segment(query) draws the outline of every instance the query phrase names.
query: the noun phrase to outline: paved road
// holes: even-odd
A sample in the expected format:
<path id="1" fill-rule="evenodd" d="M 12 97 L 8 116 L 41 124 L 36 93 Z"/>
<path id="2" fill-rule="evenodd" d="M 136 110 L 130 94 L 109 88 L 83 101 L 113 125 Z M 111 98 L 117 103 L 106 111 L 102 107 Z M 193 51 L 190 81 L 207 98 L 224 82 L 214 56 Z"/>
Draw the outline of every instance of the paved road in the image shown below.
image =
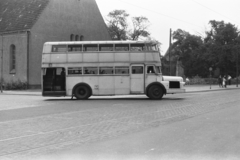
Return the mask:
<path id="1" fill-rule="evenodd" d="M 211 92 L 200 92 L 183 94 L 169 95 L 165 96 L 161 101 L 153 101 L 148 99 L 144 96 L 130 96 L 119 98 L 92 98 L 87 101 L 70 100 L 69 98 L 44 98 L 39 96 L 19 95 L 1 95 L 0 100 L 1 104 L 0 109 L 0 159 L 34 159 L 38 158 L 47 159 L 61 159 L 77 158 L 81 157 L 85 159 L 153 159 L 160 157 L 171 159 L 200 157 L 221 158 L 240 158 L 240 146 L 239 142 L 240 132 L 239 128 L 240 118 L 239 114 L 240 102 L 240 90 L 223 90 Z"/>

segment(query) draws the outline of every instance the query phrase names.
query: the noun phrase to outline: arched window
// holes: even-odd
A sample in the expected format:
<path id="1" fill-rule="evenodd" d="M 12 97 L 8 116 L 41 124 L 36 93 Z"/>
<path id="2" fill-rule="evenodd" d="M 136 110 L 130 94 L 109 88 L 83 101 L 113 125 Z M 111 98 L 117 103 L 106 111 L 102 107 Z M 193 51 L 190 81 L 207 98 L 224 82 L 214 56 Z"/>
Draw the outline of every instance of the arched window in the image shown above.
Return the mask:
<path id="1" fill-rule="evenodd" d="M 83 41 L 84 40 L 84 36 L 82 34 L 80 37 L 80 41 Z"/>
<path id="2" fill-rule="evenodd" d="M 71 34 L 70 37 L 70 41 L 74 41 L 74 34 Z"/>
<path id="3" fill-rule="evenodd" d="M 79 41 L 79 35 L 76 35 L 75 37 L 75 41 Z"/>
<path id="4" fill-rule="evenodd" d="M 16 49 L 15 45 L 12 44 L 10 47 L 10 73 L 15 73 L 16 72 L 15 68 L 16 70 Z"/>

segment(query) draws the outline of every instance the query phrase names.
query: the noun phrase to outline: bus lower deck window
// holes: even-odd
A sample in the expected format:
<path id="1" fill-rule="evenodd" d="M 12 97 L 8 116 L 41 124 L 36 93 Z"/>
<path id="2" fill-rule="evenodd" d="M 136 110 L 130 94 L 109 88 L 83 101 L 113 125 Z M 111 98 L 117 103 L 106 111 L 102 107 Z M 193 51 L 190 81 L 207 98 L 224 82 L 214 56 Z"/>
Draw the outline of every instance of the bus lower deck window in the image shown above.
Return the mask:
<path id="1" fill-rule="evenodd" d="M 99 73 L 102 74 L 113 74 L 113 67 L 100 67 L 99 69 Z"/>
<path id="2" fill-rule="evenodd" d="M 84 74 L 98 74 L 98 68 L 96 67 L 84 67 L 83 71 L 84 69 Z"/>
<path id="3" fill-rule="evenodd" d="M 115 74 L 129 74 L 129 67 L 123 67 L 125 66 L 121 67 L 122 66 L 119 67 L 115 67 Z"/>

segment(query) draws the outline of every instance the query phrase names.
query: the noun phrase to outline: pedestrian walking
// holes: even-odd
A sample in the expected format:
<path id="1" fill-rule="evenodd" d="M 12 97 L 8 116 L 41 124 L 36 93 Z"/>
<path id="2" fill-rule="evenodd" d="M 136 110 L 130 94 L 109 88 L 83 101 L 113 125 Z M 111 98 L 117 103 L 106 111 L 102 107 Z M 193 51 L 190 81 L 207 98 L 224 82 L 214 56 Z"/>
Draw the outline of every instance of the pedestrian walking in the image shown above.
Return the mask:
<path id="1" fill-rule="evenodd" d="M 218 81 L 219 87 L 223 87 L 223 84 L 221 74 L 218 79 Z"/>
<path id="2" fill-rule="evenodd" d="M 226 88 L 227 88 L 227 81 L 226 76 L 223 76 L 222 81 L 222 86 Z"/>
<path id="3" fill-rule="evenodd" d="M 189 85 L 190 83 L 190 81 L 188 77 L 186 79 L 186 85 Z"/>
<path id="4" fill-rule="evenodd" d="M 231 85 L 231 80 L 232 78 L 229 74 L 227 78 L 228 80 L 228 85 Z"/>

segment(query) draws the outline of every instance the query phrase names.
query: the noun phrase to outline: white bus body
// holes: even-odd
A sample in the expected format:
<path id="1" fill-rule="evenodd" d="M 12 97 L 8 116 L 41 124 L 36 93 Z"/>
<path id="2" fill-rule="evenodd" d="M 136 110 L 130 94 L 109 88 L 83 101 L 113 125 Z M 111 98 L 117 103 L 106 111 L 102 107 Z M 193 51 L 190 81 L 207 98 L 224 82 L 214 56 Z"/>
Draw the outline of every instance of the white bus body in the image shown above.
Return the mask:
<path id="1" fill-rule="evenodd" d="M 69 42 L 46 42 L 43 47 L 42 62 L 42 96 L 74 96 L 78 99 L 86 99 L 91 96 L 116 95 L 145 94 L 152 99 L 161 99 L 164 94 L 180 93 L 185 92 L 184 83 L 182 77 L 167 76 L 163 76 L 161 72 L 161 65 L 160 54 L 154 42 L 150 41 L 74 41 Z"/>

